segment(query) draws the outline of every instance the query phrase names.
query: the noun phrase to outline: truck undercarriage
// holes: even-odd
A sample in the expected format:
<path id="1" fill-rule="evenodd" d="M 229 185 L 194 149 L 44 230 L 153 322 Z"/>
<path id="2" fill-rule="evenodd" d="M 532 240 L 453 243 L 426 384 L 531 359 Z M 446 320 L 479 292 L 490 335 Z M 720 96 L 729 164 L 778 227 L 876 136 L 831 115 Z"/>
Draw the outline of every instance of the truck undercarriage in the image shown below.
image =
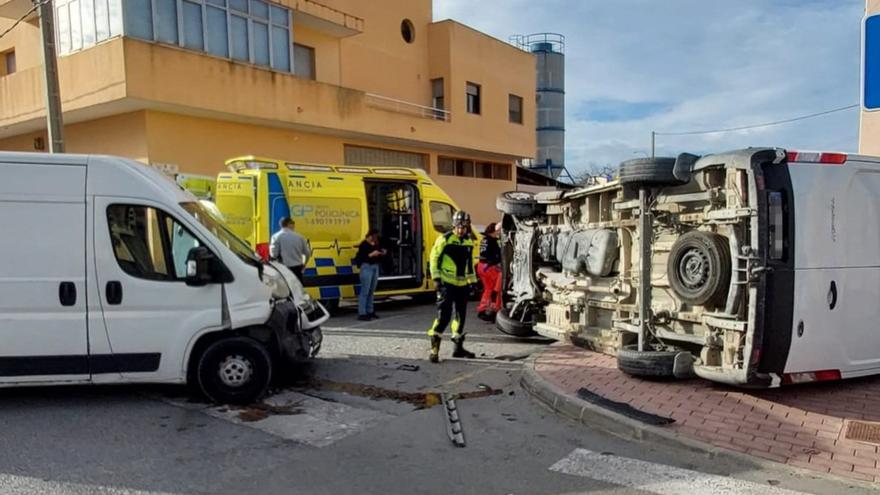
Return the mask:
<path id="1" fill-rule="evenodd" d="M 768 236 L 762 167 L 783 160 L 784 151 L 772 149 L 751 149 L 722 155 L 640 159 L 622 163 L 617 180 L 572 191 L 532 194 L 520 192 L 506 193 L 497 199 L 498 209 L 505 213 L 503 247 L 506 308 L 499 314 L 498 326 L 504 332 L 523 335 L 532 332 L 559 340 L 570 340 L 597 351 L 618 355 L 619 368 L 634 375 L 687 376 L 692 374 L 733 385 L 774 386 L 772 375 L 757 372 L 760 347 Z"/>

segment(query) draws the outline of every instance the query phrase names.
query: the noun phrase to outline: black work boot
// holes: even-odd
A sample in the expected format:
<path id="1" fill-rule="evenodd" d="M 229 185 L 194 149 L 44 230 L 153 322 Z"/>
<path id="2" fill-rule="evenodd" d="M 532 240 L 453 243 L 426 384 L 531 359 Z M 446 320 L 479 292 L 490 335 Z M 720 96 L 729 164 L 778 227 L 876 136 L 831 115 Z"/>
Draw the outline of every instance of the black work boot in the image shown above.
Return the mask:
<path id="1" fill-rule="evenodd" d="M 440 346 L 442 339 L 440 335 L 431 336 L 431 349 L 429 357 L 429 361 L 433 363 L 439 363 L 439 354 Z"/>
<path id="2" fill-rule="evenodd" d="M 455 358 L 461 358 L 472 359 L 476 357 L 474 353 L 468 351 L 463 347 L 463 343 L 465 339 L 465 335 L 460 335 L 462 336 L 453 337 L 453 341 L 455 346 L 452 356 Z"/>

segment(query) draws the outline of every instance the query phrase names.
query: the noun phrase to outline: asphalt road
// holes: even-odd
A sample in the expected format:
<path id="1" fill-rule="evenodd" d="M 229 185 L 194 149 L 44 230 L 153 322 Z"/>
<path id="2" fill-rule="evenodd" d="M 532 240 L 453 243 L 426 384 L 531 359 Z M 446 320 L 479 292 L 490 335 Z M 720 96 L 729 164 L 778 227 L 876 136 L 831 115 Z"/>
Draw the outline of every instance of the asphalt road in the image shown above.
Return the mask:
<path id="1" fill-rule="evenodd" d="M 327 325 L 324 355 L 309 367 L 285 377 L 262 404 L 246 408 L 218 407 L 192 400 L 182 388 L 122 387 L 11 389 L 0 391 L 0 493 L 161 493 L 184 494 L 218 493 L 287 494 L 526 494 L 827 493 L 869 493 L 844 483 L 828 482 L 782 469 L 769 471 L 753 465 L 659 444 L 629 441 L 561 419 L 531 400 L 517 385 L 523 358 L 547 344 L 539 339 L 520 341 L 509 339 L 473 317 L 468 345 L 480 358 L 472 361 L 450 360 L 451 345 L 446 341 L 440 365 L 428 364 L 425 331 L 433 317 L 433 308 L 394 300 L 377 306 L 382 319 L 363 324 L 346 308 Z M 436 404 L 441 393 L 456 395 L 466 447 L 456 448 L 447 436 L 444 409 Z"/>

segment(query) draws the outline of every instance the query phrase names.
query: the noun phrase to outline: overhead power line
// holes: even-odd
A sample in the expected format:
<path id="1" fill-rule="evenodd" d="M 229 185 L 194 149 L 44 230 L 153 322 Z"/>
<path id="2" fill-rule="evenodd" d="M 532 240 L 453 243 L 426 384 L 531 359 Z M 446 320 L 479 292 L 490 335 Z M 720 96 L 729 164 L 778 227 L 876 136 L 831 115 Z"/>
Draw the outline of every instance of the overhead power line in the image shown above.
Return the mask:
<path id="1" fill-rule="evenodd" d="M 857 108 L 860 104 L 855 104 L 847 106 L 836 108 L 820 112 L 800 116 L 787 119 L 757 124 L 718 129 L 706 130 L 700 130 L 680 132 L 655 132 L 656 135 L 674 136 L 691 135 L 712 134 L 730 132 L 758 128 L 767 127 L 785 124 L 817 117 L 829 114 Z"/>
<path id="2" fill-rule="evenodd" d="M 0 40 L 8 34 L 22 22 L 33 13 L 37 11 L 42 5 L 50 2 L 52 0 L 42 0 L 44 1 L 34 4 L 33 6 L 27 13 L 22 16 L 17 20 L 7 29 L 0 35 Z"/>

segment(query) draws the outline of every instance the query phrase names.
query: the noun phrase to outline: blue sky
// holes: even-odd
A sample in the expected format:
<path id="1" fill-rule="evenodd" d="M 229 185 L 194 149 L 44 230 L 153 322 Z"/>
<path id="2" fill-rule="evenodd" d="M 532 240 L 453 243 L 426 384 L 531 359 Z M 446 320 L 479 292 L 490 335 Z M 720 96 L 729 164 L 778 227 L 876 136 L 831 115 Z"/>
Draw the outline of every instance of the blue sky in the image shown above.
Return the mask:
<path id="1" fill-rule="evenodd" d="M 509 35 L 549 31 L 566 35 L 566 163 L 573 173 L 588 168 L 609 165 L 650 152 L 650 133 L 725 128 L 784 119 L 859 103 L 860 32 L 865 0 L 434 0 L 435 19 L 452 18 L 506 41 Z M 856 151 L 858 144 L 858 108 L 787 125 L 703 136 L 657 136 L 657 155 L 673 155 L 683 151 L 705 153 L 749 146 L 777 146 L 799 149 Z"/>

